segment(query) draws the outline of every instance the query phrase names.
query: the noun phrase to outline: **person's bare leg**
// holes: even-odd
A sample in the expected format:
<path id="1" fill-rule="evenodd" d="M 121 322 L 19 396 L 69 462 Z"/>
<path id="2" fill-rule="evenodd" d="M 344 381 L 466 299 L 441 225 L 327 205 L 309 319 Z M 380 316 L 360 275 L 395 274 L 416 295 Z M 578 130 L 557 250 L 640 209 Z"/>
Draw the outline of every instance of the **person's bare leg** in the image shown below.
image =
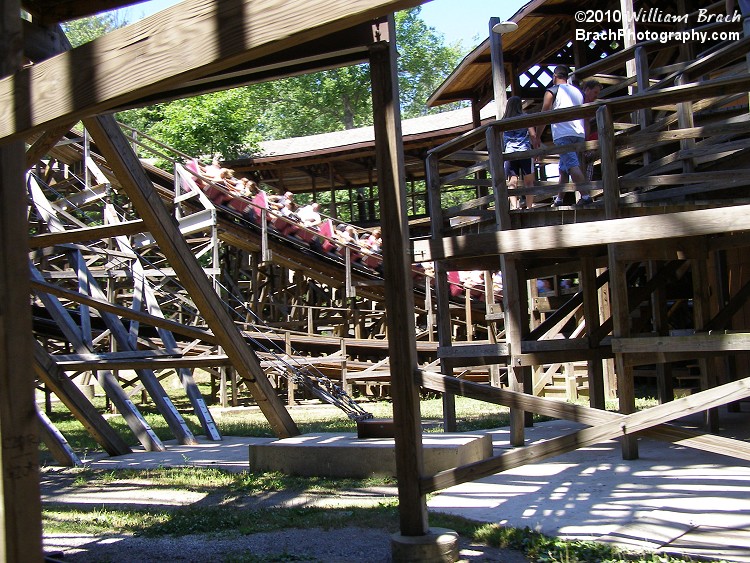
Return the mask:
<path id="1" fill-rule="evenodd" d="M 524 185 L 527 189 L 533 187 L 534 183 L 534 176 L 531 174 L 525 174 L 523 179 Z M 533 207 L 534 195 L 532 194 L 526 194 L 526 205 L 529 210 Z"/>
<path id="2" fill-rule="evenodd" d="M 558 183 L 561 185 L 569 183 L 569 176 L 567 171 L 559 170 L 559 179 Z M 564 191 L 561 187 L 556 197 L 562 202 L 564 202 Z"/>
<path id="3" fill-rule="evenodd" d="M 514 194 L 515 190 L 516 190 L 518 181 L 518 177 L 514 175 L 508 179 L 508 189 L 511 194 Z M 511 210 L 518 209 L 517 199 L 517 195 L 509 195 L 509 205 Z"/>
<path id="4" fill-rule="evenodd" d="M 574 166 L 568 170 L 573 181 L 578 187 L 582 184 L 586 183 L 586 179 L 584 175 L 579 166 Z M 582 197 L 589 196 L 589 190 L 585 189 L 578 189 Z"/>

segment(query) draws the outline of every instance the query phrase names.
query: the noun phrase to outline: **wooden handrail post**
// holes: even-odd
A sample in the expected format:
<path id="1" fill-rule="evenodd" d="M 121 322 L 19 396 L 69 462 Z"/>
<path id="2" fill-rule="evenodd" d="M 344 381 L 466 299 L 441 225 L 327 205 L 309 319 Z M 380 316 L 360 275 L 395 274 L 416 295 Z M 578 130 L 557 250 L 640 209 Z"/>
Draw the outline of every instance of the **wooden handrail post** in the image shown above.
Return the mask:
<path id="1" fill-rule="evenodd" d="M 616 219 L 619 215 L 620 190 L 615 147 L 614 129 L 611 111 L 608 106 L 604 105 L 597 110 L 596 115 L 599 137 L 602 167 L 602 178 L 605 202 L 605 211 L 607 219 Z M 608 244 L 609 286 L 611 302 L 614 337 L 628 337 L 630 330 L 629 322 L 628 291 L 626 276 L 626 264 L 617 258 L 617 244 Z M 615 361 L 620 413 L 629 414 L 635 412 L 635 393 L 632 367 L 627 364 L 624 353 L 616 353 Z M 627 435 L 621 438 L 622 455 L 624 459 L 638 459 L 638 444 L 634 436 Z"/>
<path id="2" fill-rule="evenodd" d="M 646 49 L 642 46 L 638 46 L 635 51 L 635 62 L 638 90 L 639 94 L 645 92 L 650 87 L 650 79 L 648 59 L 648 55 Z M 638 120 L 641 130 L 645 129 L 652 123 L 652 110 L 649 108 L 638 110 Z M 649 150 L 643 151 L 643 162 L 644 166 L 649 164 L 651 160 L 651 155 Z"/>

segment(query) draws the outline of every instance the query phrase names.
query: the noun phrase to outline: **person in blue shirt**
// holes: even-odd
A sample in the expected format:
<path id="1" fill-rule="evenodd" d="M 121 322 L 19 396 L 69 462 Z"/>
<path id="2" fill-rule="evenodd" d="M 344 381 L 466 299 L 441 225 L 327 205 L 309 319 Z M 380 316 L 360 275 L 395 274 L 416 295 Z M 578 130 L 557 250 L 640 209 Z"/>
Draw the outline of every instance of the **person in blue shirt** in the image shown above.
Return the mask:
<path id="1" fill-rule="evenodd" d="M 519 176 L 523 178 L 524 187 L 532 187 L 534 183 L 533 164 L 532 157 L 512 160 L 512 153 L 531 150 L 537 139 L 536 131 L 534 127 L 504 131 L 503 136 L 503 152 L 505 156 L 505 172 L 509 190 L 516 190 Z M 503 119 L 524 115 L 521 97 L 513 96 L 507 102 Z M 511 194 L 509 199 L 511 209 L 523 209 L 533 207 L 533 195 L 523 195 L 519 198 Z"/>

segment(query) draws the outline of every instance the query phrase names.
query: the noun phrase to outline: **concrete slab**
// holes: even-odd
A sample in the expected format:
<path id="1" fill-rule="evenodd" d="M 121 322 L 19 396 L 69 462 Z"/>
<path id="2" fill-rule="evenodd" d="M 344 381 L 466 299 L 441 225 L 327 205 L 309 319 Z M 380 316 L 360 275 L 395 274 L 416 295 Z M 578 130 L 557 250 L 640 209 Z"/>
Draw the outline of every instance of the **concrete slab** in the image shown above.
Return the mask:
<path id="1" fill-rule="evenodd" d="M 362 478 L 372 476 L 396 476 L 395 443 L 394 438 L 357 438 L 356 434 L 328 433 L 303 435 L 249 446 L 249 469 L 255 471 L 280 471 L 290 475 Z M 430 474 L 490 457 L 492 453 L 492 440 L 488 434 L 447 434 L 424 434 L 422 438 L 423 446 L 425 471 Z"/>
<path id="2" fill-rule="evenodd" d="M 531 464 L 448 489 L 433 497 L 428 503 L 429 509 L 463 516 L 475 520 L 522 528 L 527 527 L 560 538 L 604 541 L 636 550 L 652 549 L 679 555 L 721 557 L 728 561 L 750 561 L 750 465 L 739 460 L 663 442 L 639 439 L 639 459 L 627 461 L 622 459 L 618 441 L 609 441 L 562 455 L 542 463 Z M 563 421 L 552 421 L 526 429 L 529 443 L 569 433 L 583 426 Z M 507 428 L 491 432 L 496 453 L 510 448 Z M 747 413 L 724 413 L 723 421 L 747 421 Z"/>
<path id="3" fill-rule="evenodd" d="M 132 453 L 120 456 L 111 457 L 103 453 L 82 457 L 82 462 L 94 469 L 141 469 L 161 467 L 179 467 L 184 466 L 207 467 L 216 467 L 231 471 L 246 471 L 248 467 L 247 447 L 252 444 L 264 444 L 272 442 L 277 438 L 254 438 L 227 436 L 220 442 L 209 440 L 202 436 L 197 436 L 198 444 L 194 445 L 181 445 L 171 441 L 164 442 L 167 450 L 163 452 L 147 452 L 141 447 L 134 447 Z"/>

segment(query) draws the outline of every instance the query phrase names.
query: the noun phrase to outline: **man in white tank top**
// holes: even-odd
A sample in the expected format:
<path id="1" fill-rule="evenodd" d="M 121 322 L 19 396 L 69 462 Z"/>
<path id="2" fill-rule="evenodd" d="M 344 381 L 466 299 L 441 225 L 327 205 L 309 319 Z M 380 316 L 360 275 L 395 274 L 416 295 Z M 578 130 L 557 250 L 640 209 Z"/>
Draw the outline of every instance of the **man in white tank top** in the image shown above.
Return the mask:
<path id="1" fill-rule="evenodd" d="M 543 101 L 542 111 L 552 110 L 571 107 L 582 104 L 583 96 L 579 89 L 567 83 L 570 70 L 567 66 L 559 65 L 554 70 L 553 85 L 546 90 Z M 553 143 L 558 146 L 581 142 L 585 140 L 584 124 L 582 119 L 567 121 L 551 124 Z M 577 153 L 573 151 L 560 154 L 559 168 L 561 175 L 566 174 L 578 185 L 585 183 L 586 179 L 581 169 Z M 593 203 L 588 191 L 580 190 L 581 196 L 578 205 L 587 205 Z M 560 206 L 563 202 L 563 192 L 561 191 L 554 199 L 553 206 Z M 545 126 L 543 124 L 539 130 L 536 137 L 540 138 Z"/>

